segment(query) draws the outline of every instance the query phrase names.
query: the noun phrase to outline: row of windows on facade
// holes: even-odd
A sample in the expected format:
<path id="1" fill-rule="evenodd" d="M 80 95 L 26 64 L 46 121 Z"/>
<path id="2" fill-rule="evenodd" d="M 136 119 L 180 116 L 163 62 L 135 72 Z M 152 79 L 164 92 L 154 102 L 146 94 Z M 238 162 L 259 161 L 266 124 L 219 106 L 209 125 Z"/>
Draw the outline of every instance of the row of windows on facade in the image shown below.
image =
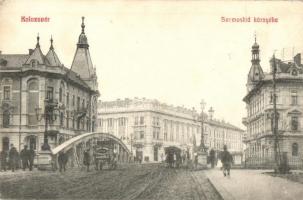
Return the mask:
<path id="1" fill-rule="evenodd" d="M 222 131 L 222 133 L 221 133 L 215 129 L 213 131 L 213 137 L 218 138 L 228 138 L 236 140 L 241 140 L 241 134 L 229 133 Z M 118 125 L 121 126 L 125 126 L 126 124 L 127 118 L 125 117 L 120 117 L 122 118 L 118 118 Z M 135 117 L 135 125 L 139 125 L 137 124 L 143 125 L 144 123 L 144 117 Z M 107 121 L 108 127 L 113 127 L 113 123 L 114 119 L 112 118 L 108 118 Z M 153 119 L 155 125 L 158 126 L 160 122 L 159 123 L 159 118 L 155 117 L 154 120 Z M 206 134 L 209 130 L 210 137 L 212 133 L 210 127 L 208 130 L 206 126 L 204 128 Z M 176 125 L 175 129 L 177 134 L 179 133 L 179 124 L 176 124 Z M 99 123 L 100 127 L 103 127 L 103 120 L 101 119 L 99 119 Z M 164 123 L 164 127 L 167 129 L 164 128 L 164 132 L 166 133 L 168 132 L 166 123 Z M 187 130 L 185 134 L 190 133 L 190 128 L 188 125 L 186 130 Z M 181 125 L 181 132 L 184 133 L 185 131 L 184 126 Z M 156 133 L 153 135 L 160 135 L 157 132 L 160 132 L 160 130 L 159 131 L 155 131 Z M 197 127 L 197 132 L 199 132 L 199 127 Z M 192 130 L 194 130 L 194 127 L 192 127 Z M 158 138 L 159 140 L 159 137 L 155 137 L 153 138 Z M 164 136 L 164 138 L 168 138 L 166 137 Z"/>
<path id="2" fill-rule="evenodd" d="M 3 86 L 3 99 L 6 100 L 11 100 L 11 86 Z M 54 88 L 52 87 L 47 87 L 46 95 L 46 99 L 50 100 L 54 100 Z M 63 91 L 62 87 L 60 87 L 59 92 L 59 102 L 63 102 Z M 70 106 L 69 105 L 70 102 L 69 97 L 70 99 L 68 91 L 66 94 L 66 106 Z M 77 110 L 80 110 L 80 105 L 81 99 L 78 95 L 77 100 Z M 72 106 L 75 106 L 75 95 L 73 95 L 72 98 Z M 82 109 L 85 108 L 85 99 L 82 99 Z"/>
<path id="3" fill-rule="evenodd" d="M 85 130 L 85 124 L 84 120 L 81 120 L 71 119 L 69 113 L 67 110 L 66 120 L 65 118 L 66 123 L 66 127 L 64 128 L 70 128 L 69 124 L 70 120 L 72 120 L 72 128 L 75 129 L 81 130 Z M 4 111 L 3 114 L 2 120 L 3 128 L 9 128 L 11 124 L 11 114 L 8 112 L 10 111 Z M 64 127 L 64 115 L 62 111 L 60 114 L 60 126 L 63 127 Z M 90 127 L 90 122 L 88 119 L 86 122 L 86 130 L 89 131 Z M 32 125 L 33 125 L 37 124 L 37 120 L 36 119 L 35 123 L 28 123 Z M 92 131 L 94 131 L 94 123 L 93 121 L 92 127 Z M 51 121 L 48 122 L 52 125 L 54 123 Z"/>
<path id="4" fill-rule="evenodd" d="M 299 145 L 296 143 L 292 143 L 291 148 L 291 155 L 294 156 L 299 156 Z M 249 149 L 249 154 L 251 155 L 255 155 L 262 150 L 260 149 L 262 148 L 258 148 L 256 145 L 252 145 Z M 269 156 L 268 153 L 269 155 L 269 150 L 267 147 L 265 150 L 266 155 L 262 155 L 265 156 Z M 264 152 L 264 148 L 262 151 Z"/>
<path id="5" fill-rule="evenodd" d="M 264 95 L 260 96 L 262 97 L 255 99 L 257 100 L 252 101 L 251 105 L 249 107 L 248 112 L 248 116 L 249 116 L 253 115 L 257 113 L 263 109 L 264 109 Z M 298 94 L 297 90 L 291 90 L 290 95 L 290 105 L 298 105 Z M 274 96 L 273 92 L 270 92 L 269 97 L 269 104 L 273 104 L 274 98 Z M 279 92 L 276 92 L 276 102 L 279 103 Z"/>
<path id="6" fill-rule="evenodd" d="M 250 134 L 258 134 L 262 132 L 263 132 L 264 128 L 264 119 L 262 118 L 260 119 L 255 121 L 248 126 L 248 130 Z M 291 116 L 290 123 L 290 130 L 293 131 L 298 131 L 299 129 L 299 120 L 298 116 Z M 269 119 L 269 120 L 270 130 L 271 128 L 272 119 Z M 284 120 L 279 119 L 279 123 L 280 122 Z"/>

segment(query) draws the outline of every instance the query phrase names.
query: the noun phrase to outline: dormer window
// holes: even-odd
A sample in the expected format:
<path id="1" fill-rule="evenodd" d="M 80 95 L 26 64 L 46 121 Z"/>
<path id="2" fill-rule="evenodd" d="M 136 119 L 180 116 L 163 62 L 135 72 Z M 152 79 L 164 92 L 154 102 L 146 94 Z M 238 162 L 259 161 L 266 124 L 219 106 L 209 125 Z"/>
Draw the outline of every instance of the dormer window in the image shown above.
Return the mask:
<path id="1" fill-rule="evenodd" d="M 294 69 L 294 71 L 293 69 L 291 74 L 294 76 L 297 76 L 298 74 L 297 70 Z"/>
<path id="2" fill-rule="evenodd" d="M 33 68 L 37 67 L 38 62 L 36 61 L 38 60 L 32 60 L 31 63 L 31 67 Z"/>

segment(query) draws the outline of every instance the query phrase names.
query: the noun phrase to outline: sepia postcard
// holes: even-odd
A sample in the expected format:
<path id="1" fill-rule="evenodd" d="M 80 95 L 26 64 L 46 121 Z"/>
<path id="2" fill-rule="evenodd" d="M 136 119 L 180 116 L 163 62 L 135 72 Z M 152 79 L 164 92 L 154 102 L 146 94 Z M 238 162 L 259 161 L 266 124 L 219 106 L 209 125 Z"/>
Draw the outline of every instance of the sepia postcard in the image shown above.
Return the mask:
<path id="1" fill-rule="evenodd" d="M 0 0 L 0 199 L 100 199 L 217 200 L 301 200 L 303 195 L 303 64 L 301 56 L 303 52 L 303 1 L 254 1 L 140 0 Z"/>

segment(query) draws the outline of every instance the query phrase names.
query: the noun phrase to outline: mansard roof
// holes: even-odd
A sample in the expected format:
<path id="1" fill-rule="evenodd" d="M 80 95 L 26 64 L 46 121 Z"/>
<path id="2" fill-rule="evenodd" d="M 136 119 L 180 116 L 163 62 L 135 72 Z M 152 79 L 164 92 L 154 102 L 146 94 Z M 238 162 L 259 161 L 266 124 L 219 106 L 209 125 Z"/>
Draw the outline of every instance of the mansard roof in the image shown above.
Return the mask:
<path id="1" fill-rule="evenodd" d="M 7 67 L 12 68 L 16 67 L 17 68 L 22 67 L 23 63 L 24 64 L 28 57 L 28 54 L 0 54 L 0 66 L 3 67 Z"/>
<path id="2" fill-rule="evenodd" d="M 248 82 L 257 82 L 263 79 L 264 77 L 264 73 L 261 66 L 258 64 L 253 64 L 250 69 L 248 76 Z"/>

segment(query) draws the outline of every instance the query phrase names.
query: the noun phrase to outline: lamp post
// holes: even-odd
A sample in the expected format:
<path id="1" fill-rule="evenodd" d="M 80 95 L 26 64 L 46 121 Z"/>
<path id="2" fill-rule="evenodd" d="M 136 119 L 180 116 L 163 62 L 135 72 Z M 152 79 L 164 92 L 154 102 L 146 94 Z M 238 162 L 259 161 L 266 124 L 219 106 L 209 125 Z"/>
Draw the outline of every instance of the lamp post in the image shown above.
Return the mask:
<path id="1" fill-rule="evenodd" d="M 56 121 L 57 117 L 57 115 L 59 115 L 61 110 L 65 110 L 65 107 L 63 106 L 59 107 L 58 104 L 58 102 L 53 100 L 54 99 L 45 99 L 44 102 L 45 106 L 44 107 L 44 113 L 39 113 L 41 112 L 41 108 L 35 108 L 37 120 L 40 121 L 43 119 L 45 124 L 44 135 L 43 145 L 41 146 L 41 150 L 44 151 L 50 151 L 50 147 L 48 143 L 48 125 L 51 124 Z"/>
<path id="2" fill-rule="evenodd" d="M 200 115 L 201 121 L 201 136 L 200 149 L 203 153 L 204 152 L 206 151 L 204 141 L 204 111 L 206 104 L 204 100 L 201 100 L 200 104 L 201 108 L 201 117 Z"/>
<path id="3" fill-rule="evenodd" d="M 197 170 L 200 169 L 207 169 L 207 155 L 206 148 L 204 142 L 204 122 L 205 118 L 204 111 L 206 104 L 204 100 L 203 99 L 200 103 L 201 108 L 201 112 L 200 116 L 198 114 L 198 118 L 197 121 L 196 120 L 195 109 L 193 109 L 193 113 L 194 121 L 196 122 L 199 122 L 199 117 L 200 117 L 201 127 L 201 138 L 199 147 L 194 154 L 195 169 Z"/>

